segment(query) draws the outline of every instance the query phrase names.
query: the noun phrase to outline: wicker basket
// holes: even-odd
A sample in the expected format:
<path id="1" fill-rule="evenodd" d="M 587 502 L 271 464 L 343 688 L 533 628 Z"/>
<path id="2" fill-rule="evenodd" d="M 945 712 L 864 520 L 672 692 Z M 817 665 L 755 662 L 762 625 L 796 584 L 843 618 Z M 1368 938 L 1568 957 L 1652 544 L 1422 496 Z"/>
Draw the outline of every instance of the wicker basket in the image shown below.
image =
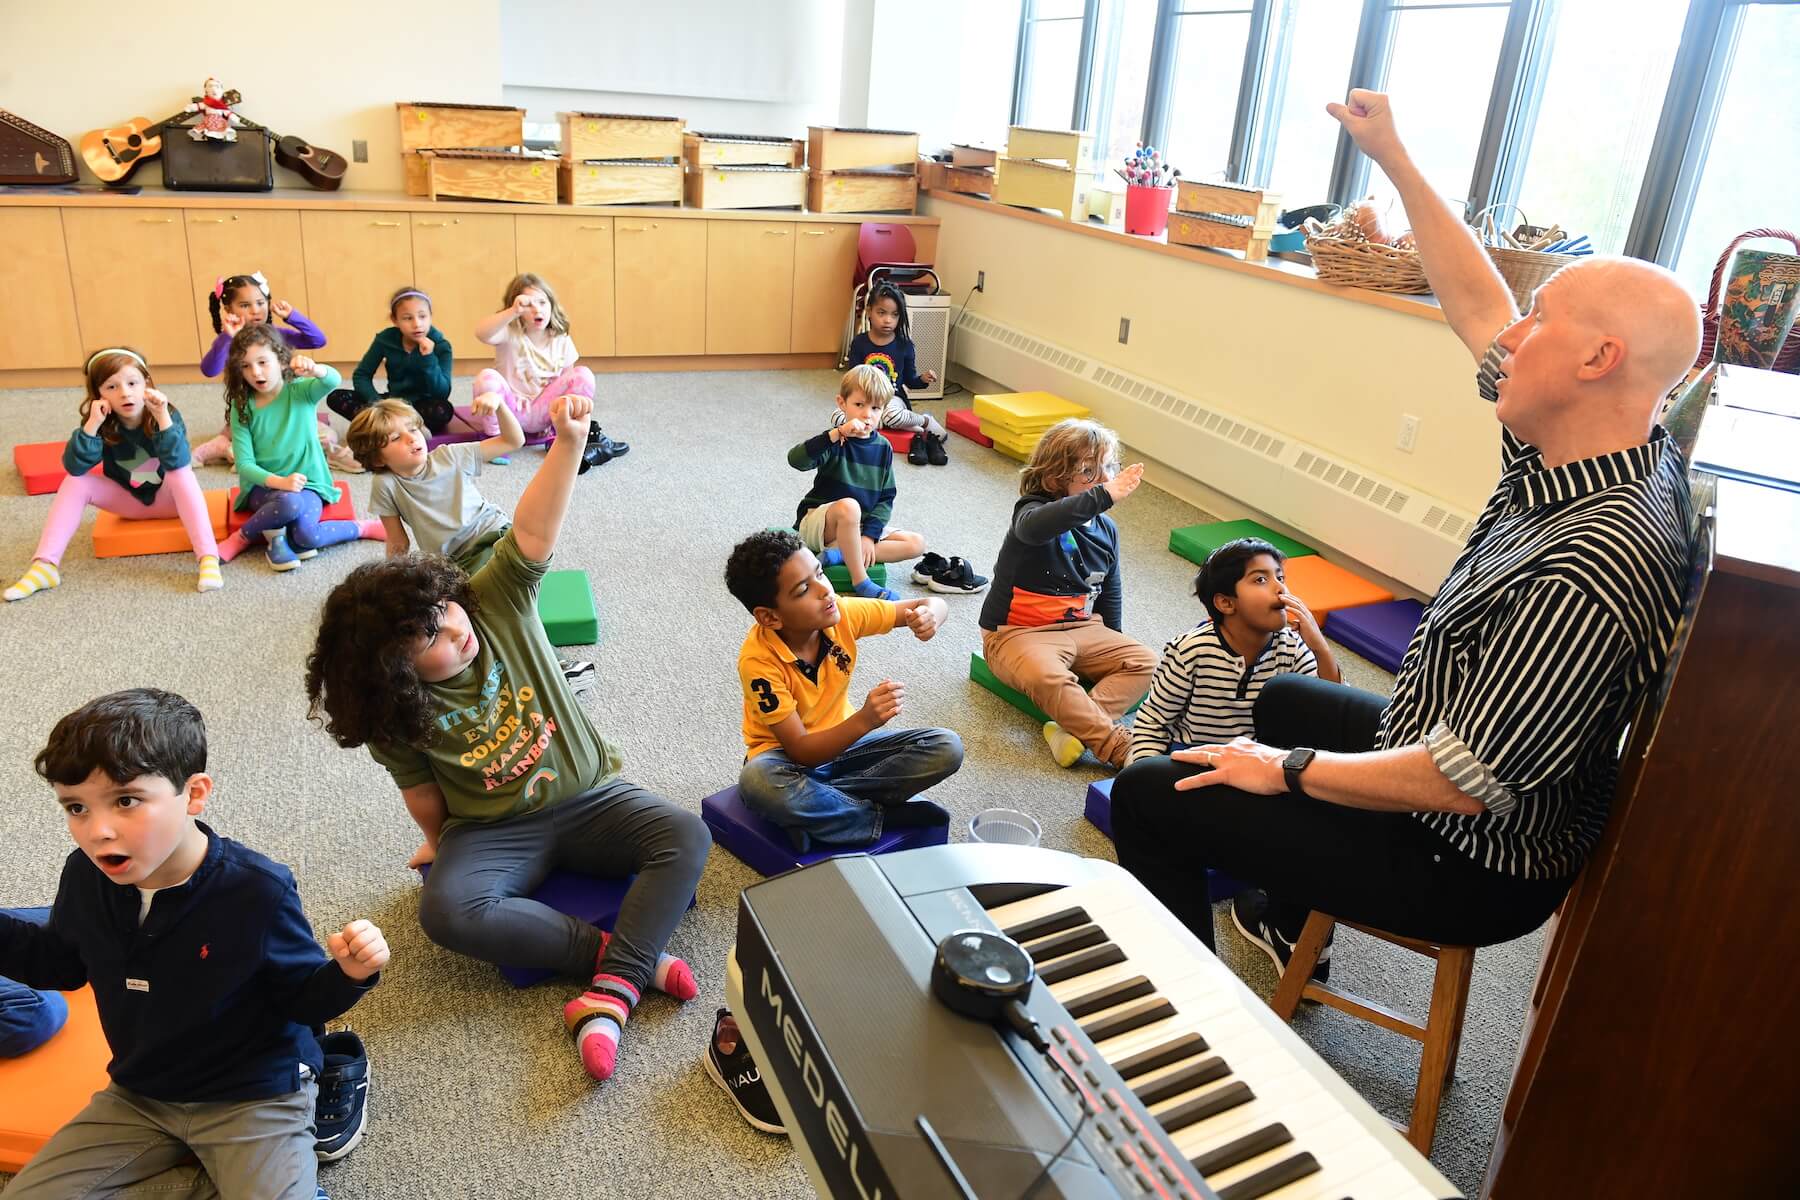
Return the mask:
<path id="1" fill-rule="evenodd" d="M 1417 249 L 1407 249 L 1369 242 L 1352 223 L 1339 218 L 1326 227 L 1311 219 L 1306 222 L 1305 248 L 1311 256 L 1317 277 L 1330 284 L 1406 294 L 1425 294 L 1431 291 Z"/>
<path id="2" fill-rule="evenodd" d="M 1523 249 L 1499 244 L 1503 239 L 1499 224 L 1499 209 L 1510 208 L 1517 212 L 1516 206 L 1502 205 L 1484 209 L 1477 219 L 1485 247 L 1498 272 L 1511 291 L 1516 305 L 1521 313 L 1528 311 L 1535 291 L 1564 265 L 1576 261 L 1581 256 Z M 1520 219 L 1530 225 L 1521 212 Z"/>

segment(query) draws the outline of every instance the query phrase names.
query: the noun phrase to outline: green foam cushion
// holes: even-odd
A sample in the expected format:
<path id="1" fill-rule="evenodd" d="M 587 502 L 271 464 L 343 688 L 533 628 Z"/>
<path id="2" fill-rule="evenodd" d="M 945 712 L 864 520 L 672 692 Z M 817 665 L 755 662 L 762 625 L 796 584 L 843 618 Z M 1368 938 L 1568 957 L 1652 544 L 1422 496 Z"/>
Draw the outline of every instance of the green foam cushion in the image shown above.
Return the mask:
<path id="1" fill-rule="evenodd" d="M 998 679 L 980 654 L 971 653 L 969 678 L 1031 718 L 1040 726 L 1051 719 L 1026 695 Z M 1142 697 L 1127 710 L 1128 714 L 1136 711 L 1143 701 Z"/>
<path id="2" fill-rule="evenodd" d="M 852 589 L 848 569 L 841 564 L 825 567 L 825 574 L 838 594 L 852 594 Z M 868 573 L 870 580 L 879 586 L 886 587 L 888 577 L 887 564 L 879 563 L 869 564 Z"/>
<path id="3" fill-rule="evenodd" d="M 1212 552 L 1228 542 L 1242 538 L 1259 538 L 1276 547 L 1287 558 L 1315 555 L 1316 551 L 1311 547 L 1273 531 L 1252 520 L 1239 520 L 1186 526 L 1170 531 L 1169 550 L 1200 566 Z"/>
<path id="4" fill-rule="evenodd" d="M 596 607 L 589 580 L 585 572 L 577 570 L 561 570 L 547 572 L 538 589 L 538 613 L 551 643 L 557 646 L 584 645 L 597 643 L 599 629 Z"/>

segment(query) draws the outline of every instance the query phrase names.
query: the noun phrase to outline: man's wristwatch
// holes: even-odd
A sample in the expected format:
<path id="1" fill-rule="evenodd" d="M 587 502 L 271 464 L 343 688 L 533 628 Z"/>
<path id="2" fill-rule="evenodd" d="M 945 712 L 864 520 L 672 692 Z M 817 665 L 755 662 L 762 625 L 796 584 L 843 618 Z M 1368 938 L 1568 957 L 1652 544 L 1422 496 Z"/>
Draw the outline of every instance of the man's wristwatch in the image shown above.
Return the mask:
<path id="1" fill-rule="evenodd" d="M 1296 748 L 1289 751 L 1282 761 L 1282 768 L 1289 791 L 1294 794 L 1305 795 L 1301 778 L 1302 772 L 1311 764 L 1317 752 L 1310 748 Z"/>

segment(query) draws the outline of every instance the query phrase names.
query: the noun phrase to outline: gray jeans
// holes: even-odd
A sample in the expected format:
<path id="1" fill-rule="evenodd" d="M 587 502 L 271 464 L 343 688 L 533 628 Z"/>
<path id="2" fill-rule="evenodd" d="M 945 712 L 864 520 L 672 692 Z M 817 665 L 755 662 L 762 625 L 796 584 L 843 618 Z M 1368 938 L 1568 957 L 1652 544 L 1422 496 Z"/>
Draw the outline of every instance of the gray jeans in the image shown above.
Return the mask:
<path id="1" fill-rule="evenodd" d="M 187 1198 L 191 1200 L 314 1200 L 317 1178 L 314 1119 L 317 1084 L 308 1076 L 298 1092 L 264 1099 L 238 1102 L 172 1103 L 150 1099 L 110 1083 L 48 1141 L 5 1189 L 6 1200 L 82 1200 L 89 1197 Z"/>
<path id="2" fill-rule="evenodd" d="M 595 927 L 525 897 L 555 868 L 609 879 L 637 875 L 623 902 L 600 970 L 619 976 L 641 991 L 649 986 L 657 960 L 692 897 L 712 843 L 710 834 L 698 815 L 676 807 L 635 784 L 616 781 L 536 812 L 495 822 L 457 824 L 443 834 L 421 898 L 420 921 L 426 935 L 439 946 L 504 966 L 551 968 L 583 981 L 594 976 L 602 937 Z"/>

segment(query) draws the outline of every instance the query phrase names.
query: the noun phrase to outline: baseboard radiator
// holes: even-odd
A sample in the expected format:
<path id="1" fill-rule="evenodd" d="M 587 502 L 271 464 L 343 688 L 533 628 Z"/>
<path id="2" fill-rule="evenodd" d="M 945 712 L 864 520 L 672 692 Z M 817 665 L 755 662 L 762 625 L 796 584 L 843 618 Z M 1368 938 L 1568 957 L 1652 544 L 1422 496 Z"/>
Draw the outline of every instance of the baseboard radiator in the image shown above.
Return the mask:
<path id="1" fill-rule="evenodd" d="M 1314 446 L 1223 411 L 1213 405 L 975 313 L 967 313 L 953 331 L 952 357 L 975 371 L 1018 390 L 1048 390 L 1088 406 L 1129 445 L 1201 483 L 1283 523 L 1307 538 L 1430 595 L 1440 584 L 1470 533 L 1474 517 L 1442 499 L 1382 478 Z"/>

